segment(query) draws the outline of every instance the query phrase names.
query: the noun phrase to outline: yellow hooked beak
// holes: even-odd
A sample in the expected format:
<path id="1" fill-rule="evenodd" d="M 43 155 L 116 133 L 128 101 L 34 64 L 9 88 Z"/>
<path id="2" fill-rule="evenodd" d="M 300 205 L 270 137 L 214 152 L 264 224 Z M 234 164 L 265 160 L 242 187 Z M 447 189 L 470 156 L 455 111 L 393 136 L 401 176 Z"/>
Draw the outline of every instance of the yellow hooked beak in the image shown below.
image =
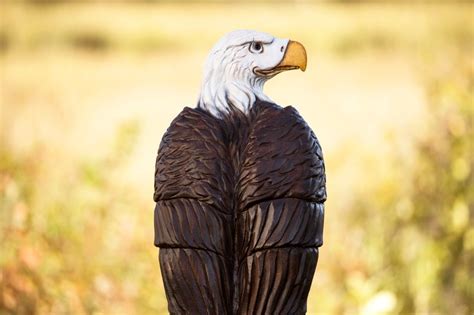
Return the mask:
<path id="1" fill-rule="evenodd" d="M 277 65 L 275 69 L 282 70 L 287 70 L 300 69 L 305 72 L 307 65 L 307 56 L 306 51 L 303 45 L 299 42 L 290 40 L 288 44 L 283 58 L 279 64 Z"/>

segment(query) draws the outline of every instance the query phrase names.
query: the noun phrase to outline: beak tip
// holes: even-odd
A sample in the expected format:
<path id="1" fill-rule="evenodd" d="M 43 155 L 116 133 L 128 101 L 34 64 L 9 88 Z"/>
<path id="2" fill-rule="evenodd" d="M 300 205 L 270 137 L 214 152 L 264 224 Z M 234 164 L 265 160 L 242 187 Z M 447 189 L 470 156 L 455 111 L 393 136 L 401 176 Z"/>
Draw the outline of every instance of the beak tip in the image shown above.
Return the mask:
<path id="1" fill-rule="evenodd" d="M 301 69 L 304 73 L 307 67 L 307 56 L 306 51 L 303 45 L 296 41 L 289 40 L 286 50 L 284 53 L 283 58 L 280 62 L 276 67 L 285 70 Z"/>
<path id="2" fill-rule="evenodd" d="M 297 41 L 289 40 L 285 54 L 281 64 L 286 65 L 294 66 L 298 67 L 301 71 L 305 72 L 307 65 L 307 55 L 305 47 L 301 43 Z"/>

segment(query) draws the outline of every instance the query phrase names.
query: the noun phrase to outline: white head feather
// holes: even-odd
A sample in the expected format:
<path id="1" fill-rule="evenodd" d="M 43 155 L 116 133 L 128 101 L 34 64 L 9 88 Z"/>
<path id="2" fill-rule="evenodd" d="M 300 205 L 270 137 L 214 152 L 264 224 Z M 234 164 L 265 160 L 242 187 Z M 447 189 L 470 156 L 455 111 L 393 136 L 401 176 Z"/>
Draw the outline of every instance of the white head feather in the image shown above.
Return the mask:
<path id="1" fill-rule="evenodd" d="M 257 99 L 271 101 L 263 92 L 263 87 L 266 81 L 283 70 L 272 71 L 283 59 L 289 40 L 276 38 L 269 34 L 250 30 L 238 30 L 225 35 L 212 49 L 207 59 L 204 70 L 204 76 L 198 106 L 206 110 L 216 117 L 221 117 L 235 108 L 246 114 Z"/>

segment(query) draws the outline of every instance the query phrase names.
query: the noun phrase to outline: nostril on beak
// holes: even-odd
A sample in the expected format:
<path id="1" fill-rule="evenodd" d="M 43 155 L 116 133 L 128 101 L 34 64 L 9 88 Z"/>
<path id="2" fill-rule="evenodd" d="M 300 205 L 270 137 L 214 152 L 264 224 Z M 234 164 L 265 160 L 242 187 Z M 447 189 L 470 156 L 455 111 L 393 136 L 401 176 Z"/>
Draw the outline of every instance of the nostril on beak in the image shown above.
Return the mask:
<path id="1" fill-rule="evenodd" d="M 281 46 L 280 51 L 283 52 L 284 50 L 284 46 Z"/>

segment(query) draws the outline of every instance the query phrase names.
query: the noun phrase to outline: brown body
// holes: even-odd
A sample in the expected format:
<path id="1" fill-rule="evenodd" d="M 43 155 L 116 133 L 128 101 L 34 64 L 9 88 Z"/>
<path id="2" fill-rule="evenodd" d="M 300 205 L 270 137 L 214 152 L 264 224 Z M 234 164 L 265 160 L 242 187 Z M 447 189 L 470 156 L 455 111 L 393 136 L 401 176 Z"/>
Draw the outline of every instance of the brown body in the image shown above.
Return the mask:
<path id="1" fill-rule="evenodd" d="M 322 244 L 324 205 L 326 198 L 324 163 L 319 143 L 310 128 L 292 107 L 282 108 L 274 104 L 257 101 L 248 115 L 236 114 L 219 120 L 201 109 L 185 108 L 172 123 L 163 138 L 157 157 L 155 179 L 155 245 L 160 247 L 160 264 L 171 314 L 305 314 L 307 298 L 318 258 L 318 249 Z"/>

